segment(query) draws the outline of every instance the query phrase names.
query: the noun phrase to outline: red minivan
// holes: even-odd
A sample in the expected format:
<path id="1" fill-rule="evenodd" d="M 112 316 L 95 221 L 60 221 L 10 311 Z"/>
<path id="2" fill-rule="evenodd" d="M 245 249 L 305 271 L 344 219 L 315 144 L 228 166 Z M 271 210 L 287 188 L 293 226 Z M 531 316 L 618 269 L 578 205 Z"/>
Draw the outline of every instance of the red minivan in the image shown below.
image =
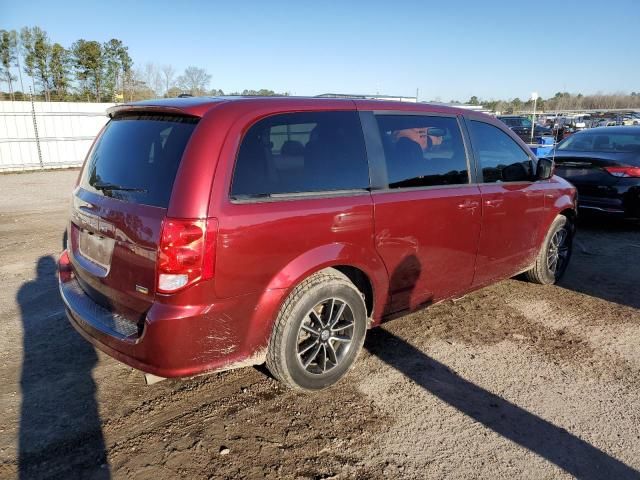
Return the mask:
<path id="1" fill-rule="evenodd" d="M 525 144 L 498 120 L 479 113 L 436 105 L 341 99 L 255 98 L 189 98 L 141 102 L 110 108 L 110 120 L 93 144 L 73 192 L 67 247 L 59 262 L 60 291 L 71 323 L 88 340 L 108 354 L 133 367 L 159 377 L 180 377 L 266 362 L 273 375 L 294 389 L 315 390 L 332 385 L 347 373 L 362 347 L 366 330 L 394 317 L 522 273 L 533 282 L 552 284 L 563 274 L 570 258 L 576 211 L 576 193 L 570 184 L 554 175 L 550 160 L 537 160 Z"/>

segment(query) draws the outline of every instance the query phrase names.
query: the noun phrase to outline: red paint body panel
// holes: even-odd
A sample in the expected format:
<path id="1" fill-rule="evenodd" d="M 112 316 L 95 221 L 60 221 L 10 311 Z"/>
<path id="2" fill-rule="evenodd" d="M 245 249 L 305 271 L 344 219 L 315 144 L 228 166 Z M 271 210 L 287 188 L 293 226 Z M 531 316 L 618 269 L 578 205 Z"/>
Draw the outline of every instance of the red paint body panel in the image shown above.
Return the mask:
<path id="1" fill-rule="evenodd" d="M 241 363 L 251 356 L 255 357 L 254 363 L 262 363 L 265 344 L 254 339 L 251 327 L 255 322 L 253 318 L 263 316 L 262 308 L 272 311 L 279 299 L 279 292 L 269 292 L 264 295 L 242 296 L 206 305 L 168 305 L 156 301 L 146 315 L 144 333 L 137 342 L 127 342 L 102 332 L 78 316 L 77 312 L 67 309 L 68 316 L 73 326 L 86 338 L 104 352 L 133 367 L 163 377 L 181 377 L 194 375 L 207 371 L 224 369 L 236 363 Z M 262 307 L 258 310 L 253 311 L 256 304 Z"/>
<path id="2" fill-rule="evenodd" d="M 539 250 L 539 234 L 545 218 L 544 193 L 538 182 L 518 182 L 514 183 L 503 183 L 485 184 L 480 186 L 482 197 L 482 231 L 479 244 L 474 285 L 484 285 L 513 275 L 532 264 Z"/>
<path id="3" fill-rule="evenodd" d="M 216 271 L 216 289 L 220 297 L 228 297 L 271 288 L 288 288 L 298 277 L 296 270 L 307 270 L 307 256 L 311 265 L 320 265 L 328 257 L 334 259 L 349 258 L 353 254 L 353 265 L 362 264 L 367 265 L 378 260 L 373 245 L 373 211 L 370 194 L 343 198 L 320 199 L 228 206 L 224 209 L 218 237 L 218 263 Z"/>
<path id="4" fill-rule="evenodd" d="M 71 226 L 71 263 L 75 277 L 99 311 L 117 314 L 140 325 L 140 336 L 123 339 L 105 332 L 91 315 L 81 309 L 61 283 L 70 321 L 86 338 L 108 354 L 136 368 L 164 377 L 186 376 L 263 360 L 274 320 L 291 289 L 311 274 L 332 265 L 358 268 L 370 282 L 373 293 L 372 325 L 378 324 L 384 316 L 461 294 L 487 283 L 510 276 L 531 263 L 553 219 L 560 212 L 575 209 L 573 187 L 556 177 L 549 180 L 519 184 L 467 185 L 290 198 L 280 200 L 232 202 L 229 195 L 235 161 L 244 133 L 260 118 L 286 112 L 347 110 L 421 112 L 467 115 L 466 111 L 440 106 L 391 102 L 329 99 L 267 98 L 212 99 L 195 98 L 145 102 L 113 108 L 112 113 L 135 111 L 162 112 L 201 117 L 180 162 L 168 209 L 138 205 L 75 190 L 74 211 L 81 209 L 99 220 L 113 225 L 114 250 L 110 273 L 100 278 L 78 255 L 78 235 Z M 165 217 L 197 219 L 215 218 L 218 223 L 214 277 L 171 294 L 155 293 L 155 264 L 162 221 Z M 480 117 L 501 128 L 501 123 L 484 116 Z M 144 294 L 135 287 L 149 288 Z M 74 217 L 71 222 L 85 224 Z"/>
<path id="5" fill-rule="evenodd" d="M 391 296 L 384 311 L 389 314 L 405 309 L 414 310 L 420 305 L 440 300 L 464 291 L 469 288 L 472 282 L 481 224 L 480 189 L 474 185 L 399 191 L 378 192 L 374 195 L 376 236 L 376 247 L 389 271 Z"/>
<path id="6" fill-rule="evenodd" d="M 70 259 L 79 280 L 97 302 L 108 305 L 111 309 L 135 322 L 151 307 L 155 288 L 155 279 L 156 251 L 162 223 L 166 213 L 166 209 L 124 202 L 111 198 L 99 196 L 76 187 L 74 195 L 68 234 Z M 108 272 L 83 257 L 79 250 L 79 241 L 80 229 L 112 240 L 114 244 Z M 151 294 L 142 294 L 136 290 L 136 285 L 147 288 Z"/>

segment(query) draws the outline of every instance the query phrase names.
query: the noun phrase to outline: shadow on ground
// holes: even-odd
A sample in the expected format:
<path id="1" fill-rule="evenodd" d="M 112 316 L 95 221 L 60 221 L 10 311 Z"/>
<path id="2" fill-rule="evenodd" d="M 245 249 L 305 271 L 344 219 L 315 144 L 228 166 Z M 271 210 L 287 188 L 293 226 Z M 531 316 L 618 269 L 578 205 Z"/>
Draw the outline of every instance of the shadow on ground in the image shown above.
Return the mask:
<path id="1" fill-rule="evenodd" d="M 426 393 L 431 394 L 497 433 L 558 466 L 569 474 L 581 479 L 640 479 L 640 473 L 625 464 L 565 430 L 462 378 L 441 363 L 431 358 L 402 339 L 380 328 L 369 332 L 365 346 L 368 351 L 424 389 Z"/>
<path id="2" fill-rule="evenodd" d="M 609 301 L 640 309 L 640 224 L 636 221 L 623 221 L 602 216 L 588 215 L 580 218 L 574 243 L 573 255 L 567 270 L 559 285 L 564 288 Z"/>
<path id="3" fill-rule="evenodd" d="M 96 388 L 91 373 L 97 361 L 97 356 L 93 347 L 75 332 L 65 317 L 62 301 L 58 293 L 55 260 L 50 256 L 43 256 L 37 262 L 37 278 L 24 284 L 18 292 L 17 301 L 20 307 L 23 327 L 23 363 L 20 383 L 22 399 L 19 432 L 19 468 L 20 478 L 61 478 L 62 472 L 74 472 L 75 478 L 108 478 L 110 475 L 95 395 Z"/>

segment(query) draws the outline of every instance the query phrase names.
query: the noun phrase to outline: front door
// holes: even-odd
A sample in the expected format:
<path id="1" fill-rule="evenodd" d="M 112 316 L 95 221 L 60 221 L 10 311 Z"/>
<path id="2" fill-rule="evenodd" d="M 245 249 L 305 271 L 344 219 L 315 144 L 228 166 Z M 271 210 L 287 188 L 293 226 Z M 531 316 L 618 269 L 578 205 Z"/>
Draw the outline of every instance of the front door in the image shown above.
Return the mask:
<path id="1" fill-rule="evenodd" d="M 375 124 L 379 130 L 386 172 L 386 188 L 374 191 L 372 195 L 374 206 L 376 248 L 383 260 L 390 276 L 389 300 L 383 314 L 389 314 L 407 309 L 411 310 L 468 289 L 472 281 L 481 223 L 481 197 L 479 187 L 470 183 L 469 166 L 458 121 L 455 116 L 410 115 L 388 115 L 377 115 Z"/>
<path id="2" fill-rule="evenodd" d="M 512 276 L 532 264 L 537 253 L 537 244 L 538 234 L 544 215 L 544 193 L 534 178 L 534 164 L 530 155 L 506 132 L 494 125 L 480 121 L 471 120 L 468 124 L 473 149 L 479 169 L 478 175 L 481 181 L 480 188 L 482 199 L 482 228 L 473 284 L 479 286 Z"/>

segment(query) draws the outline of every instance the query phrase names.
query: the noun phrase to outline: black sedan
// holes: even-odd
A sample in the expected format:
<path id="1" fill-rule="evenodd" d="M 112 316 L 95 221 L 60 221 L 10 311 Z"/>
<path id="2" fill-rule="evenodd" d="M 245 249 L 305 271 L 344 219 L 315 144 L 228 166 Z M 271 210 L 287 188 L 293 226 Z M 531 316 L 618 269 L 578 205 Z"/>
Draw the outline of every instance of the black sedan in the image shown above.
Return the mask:
<path id="1" fill-rule="evenodd" d="M 578 132 L 559 143 L 547 157 L 555 160 L 556 174 L 568 180 L 577 187 L 580 208 L 613 214 L 625 217 L 640 218 L 640 126 L 621 126 L 594 128 Z"/>

